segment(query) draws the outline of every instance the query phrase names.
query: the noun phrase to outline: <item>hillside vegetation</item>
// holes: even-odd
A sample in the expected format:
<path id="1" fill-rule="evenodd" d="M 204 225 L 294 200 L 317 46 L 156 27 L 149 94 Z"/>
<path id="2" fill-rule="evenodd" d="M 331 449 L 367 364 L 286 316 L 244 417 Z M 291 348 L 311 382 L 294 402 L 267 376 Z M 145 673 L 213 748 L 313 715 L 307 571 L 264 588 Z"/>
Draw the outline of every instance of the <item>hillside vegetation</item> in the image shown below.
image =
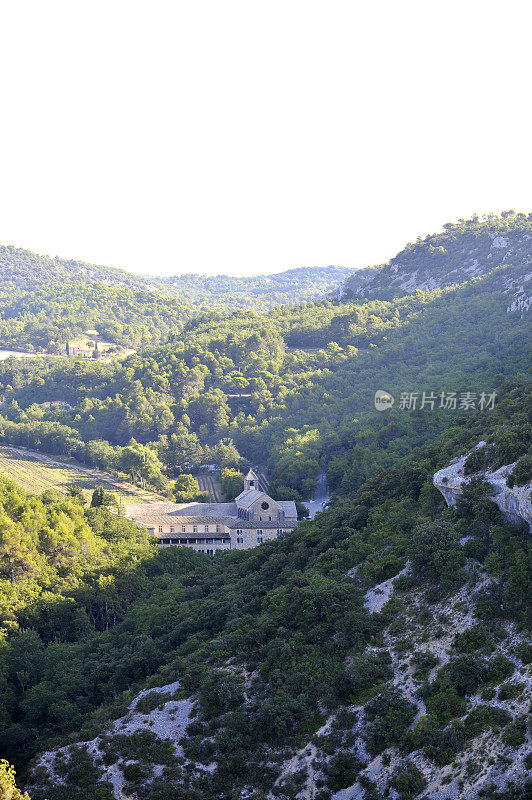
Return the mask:
<path id="1" fill-rule="evenodd" d="M 148 728 L 143 735 L 108 733 L 101 742 L 104 765 L 133 759 L 137 770 L 124 770 L 128 795 L 152 798 L 174 796 L 216 798 L 244 787 L 255 797 L 263 797 L 284 773 L 277 796 L 294 798 L 308 776 L 283 772 L 285 763 L 309 741 L 315 746 L 321 796 L 355 782 L 360 771 L 382 751 L 392 752 L 397 771 L 414 769 L 410 753 L 423 758 L 437 771 L 460 756 L 472 776 L 481 773 L 482 754 L 471 748 L 471 740 L 489 730 L 503 738 L 505 759 L 526 741 L 518 699 L 526 687 L 521 665 L 531 658 L 522 632 L 528 623 L 530 537 L 525 526 L 507 524 L 475 484 L 455 511 L 448 509 L 430 482 L 433 472 L 488 431 L 495 437 L 517 438 L 530 410 L 530 394 L 523 386 L 507 384 L 498 408 L 455 423 L 432 445 L 418 449 L 377 475 L 312 523 L 306 523 L 283 541 L 213 560 L 180 547 L 155 553 L 134 526 L 101 510 L 85 513 L 73 502 L 45 506 L 6 485 L 3 491 L 4 531 L 10 530 L 9 559 L 4 561 L 7 590 L 15 571 L 22 596 L 11 593 L 3 702 L 8 714 L 1 744 L 12 759 L 19 759 L 72 735 L 72 743 L 103 736 L 106 720 L 121 716 L 149 675 L 152 687 L 180 682 L 177 699 L 191 697 L 198 714 L 180 743 L 186 760 Z M 106 770 L 77 746 L 54 764 L 50 779 L 38 768 L 31 779 L 33 797 L 63 800 L 75 785 L 79 798 L 92 798 Z M 398 583 L 399 596 L 378 614 L 370 614 L 364 604 L 364 590 L 402 571 L 408 559 L 412 572 Z M 413 665 L 414 681 L 409 694 L 396 685 L 402 663 Z M 448 609 L 465 602 L 466 617 L 455 630 Z M 165 767 L 163 777 L 146 786 L 146 777 L 161 762 Z M 502 713 L 492 699 L 508 697 Z M 109 703 L 92 717 L 90 711 L 107 699 Z M 360 739 L 363 759 L 352 746 Z M 329 720 L 327 732 L 313 736 Z M 469 586 L 462 600 L 455 595 Z"/>
<path id="2" fill-rule="evenodd" d="M 531 539 L 528 525 L 502 517 L 481 470 L 512 464 L 511 481 L 522 487 L 530 480 L 532 401 L 530 377 L 530 311 L 522 299 L 530 268 L 526 259 L 500 260 L 481 274 L 458 274 L 456 282 L 422 255 L 403 269 L 413 277 L 411 294 L 351 296 L 256 311 L 211 310 L 187 320 L 180 331 L 117 364 L 55 359 L 0 362 L 1 442 L 75 456 L 93 467 L 126 469 L 161 490 L 169 477 L 208 461 L 229 468 L 268 467 L 271 493 L 280 499 L 308 497 L 323 469 L 333 496 L 328 509 L 287 536 L 249 551 L 220 553 L 214 558 L 179 547 L 158 550 L 143 532 L 105 507 L 86 508 L 80 497 L 32 496 L 8 481 L 0 481 L 0 587 L 3 634 L 0 664 L 0 746 L 33 800 L 171 800 L 362 800 L 444 798 L 526 800 L 530 791 L 530 617 Z M 504 227 L 514 253 L 525 253 L 532 228 L 527 216 L 509 214 L 498 220 L 470 220 L 445 233 L 461 252 L 481 262 L 487 236 Z M 448 508 L 432 477 L 455 458 L 467 454 L 467 475 L 456 506 Z M 387 411 L 376 411 L 373 395 L 380 388 L 396 398 Z M 429 290 L 414 287 L 422 264 L 433 282 Z M 366 291 L 385 269 L 360 281 Z"/>
<path id="3" fill-rule="evenodd" d="M 490 272 L 498 266 L 515 266 L 529 268 L 520 274 L 522 281 L 507 286 L 513 288 L 516 295 L 516 306 L 526 310 L 530 307 L 532 296 L 532 244 L 531 227 L 532 215 L 509 211 L 499 217 L 493 214 L 445 224 L 442 233 L 434 234 L 409 244 L 387 264 L 373 270 L 363 270 L 347 280 L 343 289 L 344 294 L 361 297 L 387 299 L 409 294 L 418 289 L 433 289 L 463 282 Z"/>
<path id="4" fill-rule="evenodd" d="M 186 320 L 207 308 L 251 308 L 260 310 L 305 299 L 323 298 L 354 270 L 337 267 L 296 269 L 270 276 L 258 276 L 247 279 L 190 275 L 161 278 L 136 276 L 121 270 L 40 255 L 12 247 L 0 247 L 0 348 L 54 353 L 61 352 L 65 343 L 95 327 L 103 337 L 124 347 L 137 348 L 163 341 L 172 333 L 179 332 Z"/>

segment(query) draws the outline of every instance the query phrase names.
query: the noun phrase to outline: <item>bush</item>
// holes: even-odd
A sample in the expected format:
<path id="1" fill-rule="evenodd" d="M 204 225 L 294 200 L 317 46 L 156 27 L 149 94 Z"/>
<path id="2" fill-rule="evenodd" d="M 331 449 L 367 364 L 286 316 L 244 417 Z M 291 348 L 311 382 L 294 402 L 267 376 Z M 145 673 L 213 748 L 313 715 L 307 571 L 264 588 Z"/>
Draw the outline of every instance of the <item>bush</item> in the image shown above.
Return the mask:
<path id="1" fill-rule="evenodd" d="M 495 449 L 494 445 L 486 445 L 472 451 L 465 460 L 464 467 L 464 475 L 470 475 L 478 471 L 488 470 L 495 457 Z"/>
<path id="2" fill-rule="evenodd" d="M 427 678 L 430 671 L 440 662 L 439 658 L 432 653 L 427 651 L 420 651 L 413 654 L 410 662 L 414 669 L 414 674 L 418 680 Z"/>
<path id="3" fill-rule="evenodd" d="M 351 730 L 357 725 L 358 715 L 354 712 L 344 709 L 340 709 L 331 725 L 332 729 L 345 730 Z"/>
<path id="4" fill-rule="evenodd" d="M 119 734 L 108 737 L 103 741 L 104 759 L 105 753 L 109 750 L 118 752 L 123 760 L 149 760 L 153 763 L 167 765 L 173 764 L 175 759 L 175 748 L 169 740 L 163 740 L 157 737 L 152 731 L 144 729 L 136 731 L 129 735 Z"/>
<path id="5" fill-rule="evenodd" d="M 490 644 L 492 640 L 488 630 L 482 623 L 480 623 L 456 635 L 453 642 L 454 646 L 459 652 L 466 653 L 474 653 L 480 650 Z"/>
<path id="6" fill-rule="evenodd" d="M 221 671 L 216 671 L 206 677 L 202 685 L 199 696 L 200 702 L 202 709 L 207 716 L 213 716 L 229 710 L 235 708 L 242 703 L 244 699 L 242 681 L 235 676 L 229 673 Z"/>
<path id="7" fill-rule="evenodd" d="M 376 755 L 391 744 L 397 744 L 415 717 L 416 707 L 409 701 L 403 697 L 397 689 L 392 688 L 382 692 L 378 695 L 365 706 L 365 715 L 368 722 L 366 730 L 369 754 Z"/>
<path id="8" fill-rule="evenodd" d="M 485 680 L 493 685 L 497 685 L 513 674 L 515 670 L 515 666 L 507 657 L 502 654 L 498 654 L 488 661 Z"/>
<path id="9" fill-rule="evenodd" d="M 445 672 L 459 695 L 463 697 L 476 691 L 480 685 L 484 682 L 486 674 L 486 667 L 484 661 L 475 655 L 464 655 L 455 659 L 445 667 Z"/>
<path id="10" fill-rule="evenodd" d="M 350 753 L 340 752 L 335 754 L 324 768 L 324 773 L 327 778 L 328 786 L 331 791 L 335 792 L 348 787 L 354 784 L 357 776 L 364 765 L 357 757 Z"/>
<path id="11" fill-rule="evenodd" d="M 505 729 L 502 737 L 505 744 L 515 748 L 519 747 L 526 741 L 527 723 L 525 716 L 522 716 L 517 718 L 509 725 Z"/>
<path id="12" fill-rule="evenodd" d="M 522 486 L 531 481 L 532 479 L 532 454 L 528 454 L 521 457 L 517 462 L 513 470 L 507 478 L 507 484 L 509 487 L 518 486 Z"/>
<path id="13" fill-rule="evenodd" d="M 429 686 L 424 687 L 422 693 L 425 700 L 427 712 L 443 724 L 448 722 L 452 719 L 463 715 L 466 709 L 467 705 L 466 701 L 458 695 L 456 688 L 446 680 L 439 679 Z"/>
<path id="14" fill-rule="evenodd" d="M 135 709 L 135 713 L 148 714 L 155 709 L 163 706 L 172 699 L 172 695 L 169 693 L 163 693 L 151 691 L 141 697 L 137 702 Z"/>
<path id="15" fill-rule="evenodd" d="M 493 706 L 485 705 L 479 705 L 468 715 L 464 723 L 464 730 L 467 739 L 476 737 L 481 734 L 484 730 L 491 729 L 495 731 L 509 723 L 513 717 L 504 710 Z"/>
<path id="16" fill-rule="evenodd" d="M 413 763 L 408 763 L 395 771 L 390 782 L 391 787 L 398 792 L 400 800 L 410 800 L 418 795 L 425 789 L 427 782 L 418 768 Z"/>
<path id="17" fill-rule="evenodd" d="M 363 693 L 393 678 L 392 659 L 389 651 L 382 651 L 375 654 L 366 654 L 354 657 L 345 672 L 340 687 L 340 693 L 342 701 L 354 703 Z"/>
<path id="18" fill-rule="evenodd" d="M 406 733 L 404 739 L 404 746 L 408 751 L 423 750 L 426 756 L 434 761 L 437 765 L 442 766 L 451 762 L 458 751 L 462 749 L 465 740 L 464 736 L 463 725 L 459 723 L 453 724 L 444 729 L 440 727 L 436 718 L 428 716 L 420 718 L 414 728 Z"/>
<path id="19" fill-rule="evenodd" d="M 462 569 L 464 558 L 459 542 L 459 538 L 447 520 L 437 520 L 420 524 L 414 531 L 410 544 L 410 559 L 414 578 L 421 581 L 433 581 L 441 584 L 443 590 L 447 591 L 463 578 Z"/>
<path id="20" fill-rule="evenodd" d="M 498 700 L 502 701 L 514 699 L 520 695 L 523 691 L 525 687 L 525 683 L 515 683 L 507 682 L 500 685 L 498 692 Z"/>
<path id="21" fill-rule="evenodd" d="M 493 699 L 496 695 L 496 691 L 494 687 L 490 686 L 485 686 L 480 693 L 480 696 L 483 701 L 488 701 Z"/>
<path id="22" fill-rule="evenodd" d="M 140 781 L 145 778 L 149 775 L 149 770 L 144 766 L 138 763 L 130 763 L 123 766 L 122 771 L 124 777 L 126 781 L 131 782 L 136 782 Z"/>
<path id="23" fill-rule="evenodd" d="M 532 663 L 532 644 L 528 642 L 524 642 L 516 646 L 515 651 L 515 655 L 522 661 L 523 665 L 527 665 Z"/>

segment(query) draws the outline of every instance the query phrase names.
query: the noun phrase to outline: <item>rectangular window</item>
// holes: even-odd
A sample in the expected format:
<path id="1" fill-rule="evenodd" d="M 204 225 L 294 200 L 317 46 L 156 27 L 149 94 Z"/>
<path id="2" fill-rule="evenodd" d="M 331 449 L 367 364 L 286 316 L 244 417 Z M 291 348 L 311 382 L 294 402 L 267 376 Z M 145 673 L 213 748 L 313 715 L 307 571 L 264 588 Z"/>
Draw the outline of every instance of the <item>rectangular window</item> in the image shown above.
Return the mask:
<path id="1" fill-rule="evenodd" d="M 182 533 L 185 533 L 186 531 L 186 526 L 184 525 L 182 525 L 181 528 Z"/>
<path id="2" fill-rule="evenodd" d="M 174 526 L 170 526 L 170 533 L 174 533 Z"/>
<path id="3" fill-rule="evenodd" d="M 197 525 L 193 525 L 193 532 L 196 533 L 197 533 Z"/>
<path id="4" fill-rule="evenodd" d="M 237 543 L 242 544 L 243 544 L 243 537 L 237 537 Z"/>
<path id="5" fill-rule="evenodd" d="M 158 532 L 161 533 L 163 532 L 163 527 L 161 526 L 158 527 Z"/>
<path id="6" fill-rule="evenodd" d="M 216 525 L 216 532 L 219 533 L 221 532 L 221 527 L 220 525 Z"/>
<path id="7" fill-rule="evenodd" d="M 209 527 L 210 526 L 206 525 L 204 527 L 204 532 L 207 533 L 209 532 Z"/>

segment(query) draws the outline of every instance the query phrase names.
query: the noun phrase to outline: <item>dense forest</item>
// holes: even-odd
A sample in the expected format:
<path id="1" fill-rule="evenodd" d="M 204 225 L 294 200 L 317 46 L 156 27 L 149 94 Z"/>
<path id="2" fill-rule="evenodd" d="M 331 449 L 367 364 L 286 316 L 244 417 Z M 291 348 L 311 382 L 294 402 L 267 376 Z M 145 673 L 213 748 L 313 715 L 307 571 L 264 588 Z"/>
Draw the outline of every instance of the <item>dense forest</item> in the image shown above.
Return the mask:
<path id="1" fill-rule="evenodd" d="M 253 463 L 269 468 L 273 490 L 282 499 L 309 497 L 320 469 L 327 468 L 331 488 L 346 491 L 357 487 L 376 468 L 440 432 L 452 412 L 404 414 L 399 405 L 401 392 L 477 392 L 492 390 L 496 378 L 527 370 L 529 319 L 518 311 L 507 313 L 506 282 L 519 279 L 520 268 L 500 269 L 456 287 L 427 291 L 390 301 L 326 301 L 276 309 L 262 316 L 255 312 L 209 313 L 190 320 L 181 332 L 157 348 L 147 348 L 121 362 L 102 364 L 72 360 L 22 361 L 9 360 L 0 364 L 0 421 L 3 441 L 40 448 L 55 454 L 73 454 L 81 461 L 107 470 L 123 465 L 123 448 L 134 445 L 148 463 L 142 477 L 160 489 L 166 476 L 192 470 L 205 461 L 231 468 Z M 399 399 L 385 416 L 376 412 L 372 400 L 376 389 L 387 389 Z"/>
<path id="2" fill-rule="evenodd" d="M 352 269 L 335 267 L 294 269 L 275 275 L 246 278 L 212 277 L 190 275 L 161 278 L 133 275 L 122 270 L 43 256 L 12 247 L 0 247 L 0 347 L 30 352 L 61 353 L 66 342 L 95 327 L 106 340 L 126 347 L 140 348 L 166 340 L 171 333 L 180 330 L 187 319 L 209 308 L 249 308 L 263 311 L 273 306 L 294 303 L 301 299 L 320 299 L 339 286 Z"/>
<path id="3" fill-rule="evenodd" d="M 32 447 L 105 469 L 136 473 L 155 488 L 207 461 L 232 471 L 252 464 L 268 470 L 273 497 L 308 499 L 324 470 L 332 496 L 329 508 L 290 535 L 252 550 L 208 556 L 179 547 L 159 551 L 146 534 L 103 504 L 87 508 L 80 494 L 31 496 L 9 481 L 0 481 L 0 608 L 3 633 L 0 666 L 0 747 L 35 800 L 113 800 L 113 776 L 120 765 L 125 795 L 142 800 L 293 799 L 305 796 L 325 800 L 359 780 L 364 800 L 422 797 L 430 777 L 475 782 L 494 756 L 471 743 L 489 735 L 500 747 L 500 759 L 531 765 L 521 756 L 528 740 L 525 681 L 532 654 L 528 643 L 531 551 L 528 525 L 502 518 L 480 473 L 515 463 L 507 484 L 522 487 L 531 480 L 530 314 L 516 300 L 528 286 L 527 251 L 532 221 L 522 214 L 459 223 L 396 256 L 403 273 L 410 271 L 410 292 L 369 290 L 389 267 L 371 271 L 359 283 L 365 291 L 267 309 L 185 309 L 145 334 L 137 352 L 119 363 L 47 358 L 0 362 L 0 442 Z M 152 689 L 140 699 L 145 714 L 192 699 L 194 714 L 179 748 L 146 726 L 130 736 L 117 732 L 112 721 L 125 716 L 141 690 Z M 84 297 L 118 297 L 109 307 L 119 320 L 121 297 L 135 297 L 122 323 L 134 325 L 135 304 L 155 311 L 154 296 L 138 285 L 107 286 L 99 296 L 94 287 L 104 276 L 79 273 L 79 314 Z M 455 508 L 448 508 L 431 481 L 434 472 L 466 452 L 468 481 Z M 447 275 L 428 246 L 485 263 L 480 274 Z M 396 576 L 393 599 L 370 614 L 366 592 Z M 486 798 L 525 800 L 527 789 L 523 780 L 517 786 L 484 786 Z M 486 235 L 492 244 L 503 229 L 516 257 L 486 259 Z M 30 266 L 20 288 L 34 303 L 52 284 L 32 288 Z M 373 404 L 377 389 L 392 393 L 395 403 L 382 413 Z M 66 746 L 49 770 L 38 754 Z M 173 695 L 156 695 L 154 688 L 178 683 Z M 424 269 L 432 280 L 430 288 L 414 285 Z M 380 758 L 379 775 L 365 769 Z"/>
<path id="4" fill-rule="evenodd" d="M 3 626 L 8 633 L 2 661 L 3 751 L 22 767 L 32 754 L 66 740 L 90 740 L 109 719 L 123 714 L 132 695 L 150 675 L 155 686 L 179 678 L 184 692 L 200 697 L 200 715 L 190 728 L 184 745 L 186 758 L 219 765 L 213 774 L 190 775 L 153 736 L 140 737 L 131 758 L 166 764 L 165 778 L 142 793 L 143 771 L 129 779 L 130 790 L 153 800 L 171 796 L 218 798 L 240 786 L 254 786 L 259 798 L 276 775 L 288 749 L 320 727 L 329 711 L 366 699 L 373 722 L 368 729 L 368 752 L 376 754 L 392 744 L 405 754 L 421 747 L 437 763 L 446 763 L 465 747 L 473 718 L 458 724 L 466 709 L 465 696 L 508 679 L 516 667 L 493 651 L 505 633 L 500 624 L 511 621 L 520 628 L 527 625 L 530 572 L 523 571 L 531 547 L 526 525 L 505 524 L 480 485 L 473 485 L 456 511 L 449 511 L 430 482 L 433 471 L 486 436 L 493 442 L 503 462 L 516 455 L 515 445 L 530 428 L 531 393 L 523 384 L 507 382 L 496 409 L 457 419 L 433 444 L 416 449 L 384 469 L 312 523 L 304 522 L 292 536 L 257 549 L 212 560 L 181 547 L 156 553 L 152 542 L 130 523 L 101 508 L 84 510 L 78 498 L 32 498 L 4 481 L 1 488 Z M 469 656 L 471 644 L 460 640 L 455 659 L 440 669 L 436 683 L 424 684 L 421 658 L 419 689 L 431 714 L 409 733 L 414 708 L 386 687 L 392 673 L 381 633 L 402 608 L 400 598 L 381 615 L 369 616 L 362 603 L 363 589 L 398 573 L 409 558 L 412 564 L 412 575 L 401 583 L 401 591 L 423 590 L 426 609 L 471 580 L 470 563 L 481 565 L 493 577 L 488 589 L 477 596 L 478 634 L 486 644 L 478 657 Z M 81 749 L 65 768 L 67 781 L 84 798 L 93 798 L 99 774 Z M 351 774 L 362 768 L 342 745 L 343 726 L 335 734 L 335 758 L 329 769 L 331 788 L 346 779 L 342 753 Z M 46 784 L 32 796 L 63 800 L 72 789 Z M 111 764 L 127 743 L 110 734 L 104 744 Z M 224 673 L 227 664 L 243 665 L 256 676 L 246 691 L 240 669 Z M 464 530 L 470 534 L 466 549 L 458 544 Z M 356 583 L 347 575 L 357 567 Z M 423 614 L 408 623 L 423 624 Z M 189 794 L 178 794 L 184 782 Z"/>

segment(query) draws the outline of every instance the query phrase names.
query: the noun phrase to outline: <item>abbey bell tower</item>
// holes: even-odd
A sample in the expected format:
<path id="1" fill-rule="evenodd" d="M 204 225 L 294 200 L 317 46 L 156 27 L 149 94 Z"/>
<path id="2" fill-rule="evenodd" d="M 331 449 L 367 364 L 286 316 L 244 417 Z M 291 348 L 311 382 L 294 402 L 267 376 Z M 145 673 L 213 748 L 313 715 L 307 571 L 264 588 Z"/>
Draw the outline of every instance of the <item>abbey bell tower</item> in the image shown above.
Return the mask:
<path id="1" fill-rule="evenodd" d="M 259 490 L 259 479 L 255 472 L 251 468 L 245 477 L 245 485 L 244 490 L 246 491 L 250 489 L 254 489 Z"/>

